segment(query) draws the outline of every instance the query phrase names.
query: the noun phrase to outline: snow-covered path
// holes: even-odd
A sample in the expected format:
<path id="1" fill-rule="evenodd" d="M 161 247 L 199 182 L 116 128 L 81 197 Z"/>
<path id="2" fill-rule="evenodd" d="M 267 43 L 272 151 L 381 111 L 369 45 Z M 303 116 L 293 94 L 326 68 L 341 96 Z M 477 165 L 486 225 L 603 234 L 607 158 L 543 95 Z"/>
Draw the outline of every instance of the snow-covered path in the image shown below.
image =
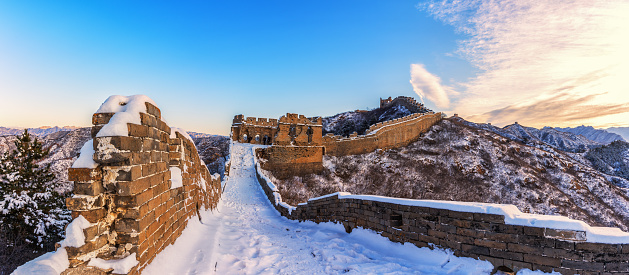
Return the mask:
<path id="1" fill-rule="evenodd" d="M 247 144 L 234 144 L 231 151 L 232 165 L 229 179 L 225 184 L 225 191 L 216 211 L 202 213 L 202 223 L 195 219 L 191 220 L 180 238 L 156 257 L 151 264 L 144 270 L 143 274 L 334 274 L 342 273 L 365 274 L 487 274 L 494 268 L 487 262 L 466 258 L 456 258 L 448 252 L 394 243 L 372 231 L 360 229 L 355 229 L 351 234 L 347 234 L 342 226 L 330 223 L 296 222 L 280 216 L 271 205 L 256 181 L 251 145 Z"/>

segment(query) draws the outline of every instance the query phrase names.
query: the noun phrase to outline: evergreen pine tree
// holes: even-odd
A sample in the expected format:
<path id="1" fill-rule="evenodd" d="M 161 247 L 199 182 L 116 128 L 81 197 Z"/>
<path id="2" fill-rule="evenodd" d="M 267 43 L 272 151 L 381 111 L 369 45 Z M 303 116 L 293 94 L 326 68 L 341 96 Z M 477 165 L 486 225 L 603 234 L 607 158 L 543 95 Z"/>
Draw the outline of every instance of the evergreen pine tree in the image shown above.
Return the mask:
<path id="1" fill-rule="evenodd" d="M 0 157 L 0 222 L 1 230 L 9 245 L 21 245 L 20 241 L 33 245 L 33 248 L 49 248 L 62 237 L 64 225 L 70 220 L 69 211 L 65 208 L 64 197 L 56 191 L 59 184 L 54 181 L 55 175 L 50 171 L 50 164 L 42 165 L 38 164 L 47 156 L 48 151 L 43 149 L 43 145 L 36 138 L 32 138 L 26 130 L 15 142 L 16 149 L 11 152 L 7 152 Z"/>

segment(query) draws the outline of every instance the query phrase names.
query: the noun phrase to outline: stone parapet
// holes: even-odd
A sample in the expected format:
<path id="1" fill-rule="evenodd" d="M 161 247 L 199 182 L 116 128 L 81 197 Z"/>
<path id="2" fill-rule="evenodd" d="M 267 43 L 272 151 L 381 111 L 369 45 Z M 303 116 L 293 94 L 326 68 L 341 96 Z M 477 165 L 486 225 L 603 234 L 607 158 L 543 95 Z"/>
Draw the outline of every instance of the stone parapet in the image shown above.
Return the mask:
<path id="1" fill-rule="evenodd" d="M 526 268 L 548 272 L 554 271 L 564 274 L 629 274 L 629 243 L 613 244 L 588 242 L 586 232 L 582 231 L 506 224 L 504 215 L 466 212 L 392 203 L 366 199 L 340 198 L 338 194 L 334 194 L 315 199 L 294 207 L 282 202 L 277 190 L 273 190 L 267 182 L 267 178 L 257 169 L 257 178 L 267 197 L 281 215 L 294 220 L 305 221 L 342 223 L 349 234 L 355 228 L 359 227 L 373 230 L 395 242 L 411 243 L 419 247 L 437 247 L 453 251 L 456 256 L 467 257 L 489 261 L 496 267 L 505 267 L 515 271 Z"/>
<path id="2" fill-rule="evenodd" d="M 66 204 L 71 211 L 74 219 L 80 215 L 86 218 L 92 225 L 84 230 L 85 245 L 78 247 L 66 247 L 71 267 L 66 273 L 78 273 L 87 268 L 86 263 L 93 258 L 109 260 L 135 256 L 139 263 L 127 274 L 139 274 L 144 267 L 149 264 L 156 255 L 180 236 L 189 218 L 199 215 L 199 209 L 215 209 L 221 194 L 221 184 L 219 175 L 211 175 L 200 158 L 193 142 L 178 132 L 171 139 L 171 129 L 162 119 L 160 109 L 146 101 L 146 110 L 139 113 L 141 124 L 127 123 L 128 136 L 107 136 L 97 137 L 98 132 L 111 120 L 115 113 L 95 113 L 92 119 L 94 125 L 92 131 L 94 150 L 93 160 L 97 163 L 96 168 L 69 168 L 69 180 L 74 181 L 74 196 L 67 199 Z"/>
<path id="3" fill-rule="evenodd" d="M 416 113 L 404 117 L 372 125 L 367 131 L 366 135 L 355 135 L 345 138 L 329 134 L 323 137 L 322 144 L 325 148 L 325 155 L 342 156 L 368 153 L 378 149 L 390 149 L 405 146 L 415 141 L 433 125 L 440 121 L 443 118 L 441 113 Z"/>

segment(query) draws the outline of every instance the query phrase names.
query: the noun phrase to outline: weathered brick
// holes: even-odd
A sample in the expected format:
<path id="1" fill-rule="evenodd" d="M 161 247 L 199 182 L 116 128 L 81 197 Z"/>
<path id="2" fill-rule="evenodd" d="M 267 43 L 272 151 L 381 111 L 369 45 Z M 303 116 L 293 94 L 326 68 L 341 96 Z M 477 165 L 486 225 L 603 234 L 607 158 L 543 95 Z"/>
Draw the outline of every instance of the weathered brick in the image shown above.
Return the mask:
<path id="1" fill-rule="evenodd" d="M 92 139 L 96 137 L 98 133 L 103 127 L 105 125 L 94 125 L 96 126 L 92 126 L 90 132 L 91 135 L 90 135 Z"/>
<path id="2" fill-rule="evenodd" d="M 524 254 L 523 256 L 524 262 L 527 262 L 535 264 L 554 267 L 558 267 L 562 266 L 562 260 L 558 258 L 554 258 L 548 257 L 532 254 Z"/>
<path id="3" fill-rule="evenodd" d="M 149 114 L 141 112 L 140 111 L 141 124 L 144 125 L 157 128 L 157 119 L 153 116 Z"/>
<path id="4" fill-rule="evenodd" d="M 504 223 L 504 216 L 502 215 L 491 214 L 481 213 L 474 213 L 474 220 L 477 221 L 483 222 L 500 223 Z"/>
<path id="5" fill-rule="evenodd" d="M 555 240 L 555 248 L 560 249 L 570 250 L 574 250 L 574 242 L 561 240 Z"/>
<path id="6" fill-rule="evenodd" d="M 506 243 L 495 241 L 488 240 L 484 239 L 475 239 L 474 242 L 475 245 L 480 246 L 497 249 L 506 249 L 507 247 Z"/>
<path id="7" fill-rule="evenodd" d="M 141 232 L 139 224 L 139 221 L 134 219 L 116 219 L 115 222 L 115 230 L 119 232 L 128 233 L 137 233 Z"/>
<path id="8" fill-rule="evenodd" d="M 536 254 L 540 255 L 544 252 L 542 247 L 537 247 L 520 244 L 511 243 L 507 243 L 507 248 L 509 251 L 525 253 Z"/>
<path id="9" fill-rule="evenodd" d="M 544 236 L 545 228 L 541 227 L 534 227 L 526 226 L 524 227 L 523 228 L 523 234 L 533 236 L 543 237 Z"/>
<path id="10" fill-rule="evenodd" d="M 616 272 L 629 272 L 629 262 L 625 262 L 615 262 L 605 263 L 605 271 Z"/>
<path id="11" fill-rule="evenodd" d="M 514 252 L 503 250 L 494 249 L 490 249 L 490 256 L 500 258 L 518 261 L 523 261 L 523 254 L 518 252 Z"/>
<path id="12" fill-rule="evenodd" d="M 583 260 L 583 254 L 576 251 L 572 251 L 563 249 L 549 248 L 543 248 L 543 255 L 550 257 L 566 259 L 573 260 Z"/>
<path id="13" fill-rule="evenodd" d="M 461 246 L 461 250 L 465 252 L 481 255 L 484 255 L 489 256 L 489 248 L 485 247 L 478 246 L 472 245 L 462 244 Z"/>
<path id="14" fill-rule="evenodd" d="M 95 208 L 90 210 L 82 211 L 72 211 L 71 215 L 73 219 L 78 217 L 80 215 L 82 216 L 91 223 L 94 223 L 103 218 L 106 216 L 107 212 L 104 208 Z"/>
<path id="15" fill-rule="evenodd" d="M 102 207 L 104 204 L 104 200 L 102 196 L 76 196 L 76 195 L 72 197 L 66 198 L 66 206 L 69 210 L 76 211 L 85 211 L 94 208 Z"/>
<path id="16" fill-rule="evenodd" d="M 143 191 L 148 189 L 150 187 L 149 180 L 150 178 L 146 177 L 134 181 L 124 182 L 117 182 L 116 184 L 117 190 L 117 194 L 121 196 L 130 196 L 135 195 Z"/>
<path id="17" fill-rule="evenodd" d="M 518 243 L 518 235 L 501 233 L 487 232 L 485 232 L 484 237 L 485 238 L 490 240 L 502 242 L 507 243 Z"/>
<path id="18" fill-rule="evenodd" d="M 116 113 L 94 113 L 92 117 L 92 123 L 93 125 L 97 125 L 108 124 L 111 117 Z"/>
<path id="19" fill-rule="evenodd" d="M 582 261 L 576 261 L 564 259 L 565 260 L 561 260 L 561 267 L 578 270 L 600 271 L 605 271 L 605 267 L 603 263 L 588 262 Z"/>
<path id="20" fill-rule="evenodd" d="M 142 148 L 142 139 L 137 137 L 121 136 L 109 136 L 107 137 L 98 137 L 94 139 L 93 145 L 95 151 L 104 151 L 102 150 L 117 151 L 111 149 L 112 147 L 118 150 L 123 151 L 140 151 Z"/>
<path id="21" fill-rule="evenodd" d="M 148 102 L 145 102 L 147 113 L 152 115 L 156 117 L 157 118 L 161 118 L 161 112 L 159 108 L 152 104 Z"/>
<path id="22" fill-rule="evenodd" d="M 68 171 L 68 180 L 71 181 L 87 182 L 92 181 L 101 180 L 102 178 L 102 174 L 100 170 L 101 169 L 83 168 L 69 168 Z"/>
<path id="23" fill-rule="evenodd" d="M 449 211 L 448 214 L 448 216 L 455 219 L 464 220 L 473 220 L 474 218 L 474 213 L 466 212 L 453 211 Z"/>
<path id="24" fill-rule="evenodd" d="M 148 126 L 144 125 L 141 125 L 129 123 L 127 125 L 128 129 L 128 133 L 130 137 L 146 137 L 149 135 Z"/>
<path id="25" fill-rule="evenodd" d="M 539 247 L 554 247 L 555 240 L 543 237 L 534 236 L 528 235 L 522 235 L 518 236 L 518 243 Z"/>
<path id="26" fill-rule="evenodd" d="M 592 243 L 586 242 L 577 242 L 579 243 L 575 243 L 575 249 L 589 252 L 606 253 L 619 253 L 622 245 L 616 244 Z"/>
<path id="27" fill-rule="evenodd" d="M 142 177 L 141 169 L 141 165 L 135 165 L 133 166 L 107 166 L 103 167 L 105 177 L 109 182 L 111 178 L 116 180 L 114 181 L 133 181 L 141 177 Z"/>
<path id="28" fill-rule="evenodd" d="M 586 234 L 584 231 L 568 230 L 563 230 L 546 228 L 545 233 L 544 231 L 544 236 L 550 238 L 554 238 L 564 240 L 581 241 L 585 241 L 586 239 Z"/>
<path id="29" fill-rule="evenodd" d="M 474 230 L 473 229 L 463 228 L 457 228 L 457 234 L 459 235 L 468 236 L 476 238 L 483 238 L 486 233 L 487 232 Z"/>

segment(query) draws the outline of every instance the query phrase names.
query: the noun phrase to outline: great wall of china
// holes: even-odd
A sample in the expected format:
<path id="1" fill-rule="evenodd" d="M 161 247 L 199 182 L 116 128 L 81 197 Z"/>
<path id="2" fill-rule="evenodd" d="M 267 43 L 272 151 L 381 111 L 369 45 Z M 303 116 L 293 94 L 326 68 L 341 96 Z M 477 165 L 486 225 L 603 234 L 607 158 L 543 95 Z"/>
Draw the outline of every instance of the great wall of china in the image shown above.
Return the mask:
<path id="1" fill-rule="evenodd" d="M 175 132 L 175 137 L 171 136 L 171 129 L 161 118 L 161 111 L 155 106 L 147 101 L 145 110 L 140 113 L 141 124 L 128 123 L 128 136 L 97 136 L 98 132 L 110 121 L 114 113 L 94 113 L 92 132 L 94 152 L 93 158 L 98 166 L 94 168 L 70 168 L 68 179 L 75 182 L 74 196 L 65 201 L 74 218 L 82 216 L 90 223 L 89 227 L 83 229 L 85 243 L 79 247 L 65 246 L 71 266 L 63 274 L 82 274 L 89 272 L 97 274 L 106 272 L 84 264 L 93 258 L 111 260 L 135 257 L 138 263 L 128 274 L 140 274 L 143 268 L 150 263 L 155 256 L 167 246 L 174 243 L 185 227 L 189 218 L 197 215 L 200 208 L 207 209 L 215 208 L 221 195 L 221 180 L 218 174 L 210 175 L 208 170 L 200 159 L 193 142 L 179 132 Z"/>
<path id="2" fill-rule="evenodd" d="M 342 156 L 368 153 L 377 149 L 387 149 L 405 146 L 416 140 L 423 133 L 442 118 L 442 114 L 431 112 L 412 98 L 404 97 L 398 97 L 397 99 L 404 100 L 410 105 L 427 113 L 416 113 L 400 118 L 371 125 L 364 135 L 353 134 L 348 137 L 336 136 L 332 134 L 322 135 L 322 121 L 320 117 L 308 118 L 302 115 L 288 113 L 278 120 L 272 119 L 249 117 L 238 115 L 233 120 L 231 136 L 234 141 L 257 144 L 271 145 L 271 147 L 258 151 L 258 155 L 262 160 L 262 168 L 273 172 L 276 177 L 282 178 L 319 172 L 323 171 L 322 160 L 323 155 Z M 380 101 L 381 107 L 394 101 L 390 98 Z"/>
<path id="3" fill-rule="evenodd" d="M 271 145 L 266 148 L 254 150 L 257 179 L 270 202 L 281 215 L 293 220 L 342 223 L 348 233 L 358 227 L 371 229 L 395 242 L 410 242 L 419 247 L 438 247 L 452 250 L 456 256 L 470 257 L 489 261 L 495 266 L 516 270 L 525 268 L 559 272 L 563 274 L 629 274 L 629 243 L 601 243 L 586 230 L 514 224 L 508 214 L 463 211 L 443 201 L 435 205 L 422 201 L 338 193 L 312 199 L 295 207 L 285 204 L 267 172 L 277 177 L 320 172 L 323 154 L 342 156 L 404 146 L 416 140 L 443 117 L 440 112 L 411 115 L 371 126 L 365 135 L 352 135 L 346 138 L 330 135 L 322 136 L 322 119 L 289 114 L 278 119 L 245 118 L 240 114 L 233 119 L 232 141 Z M 75 219 L 85 219 L 87 226 L 81 228 L 85 244 L 64 246 L 71 265 L 63 274 L 111 274 L 111 270 L 103 270 L 85 265 L 90 259 L 112 260 L 130 258 L 138 262 L 127 274 L 138 274 L 166 247 L 177 240 L 190 218 L 200 217 L 199 209 L 214 209 L 221 196 L 221 181 L 218 175 L 211 175 L 199 157 L 193 142 L 179 132 L 171 129 L 161 118 L 161 110 L 147 101 L 139 114 L 140 123 L 125 123 L 124 135 L 99 135 L 102 129 L 113 120 L 114 112 L 98 112 L 94 114 L 92 131 L 95 167 L 69 169 L 69 179 L 75 182 L 74 196 L 65 201 Z M 480 209 L 493 209 L 491 205 L 475 204 Z"/>

